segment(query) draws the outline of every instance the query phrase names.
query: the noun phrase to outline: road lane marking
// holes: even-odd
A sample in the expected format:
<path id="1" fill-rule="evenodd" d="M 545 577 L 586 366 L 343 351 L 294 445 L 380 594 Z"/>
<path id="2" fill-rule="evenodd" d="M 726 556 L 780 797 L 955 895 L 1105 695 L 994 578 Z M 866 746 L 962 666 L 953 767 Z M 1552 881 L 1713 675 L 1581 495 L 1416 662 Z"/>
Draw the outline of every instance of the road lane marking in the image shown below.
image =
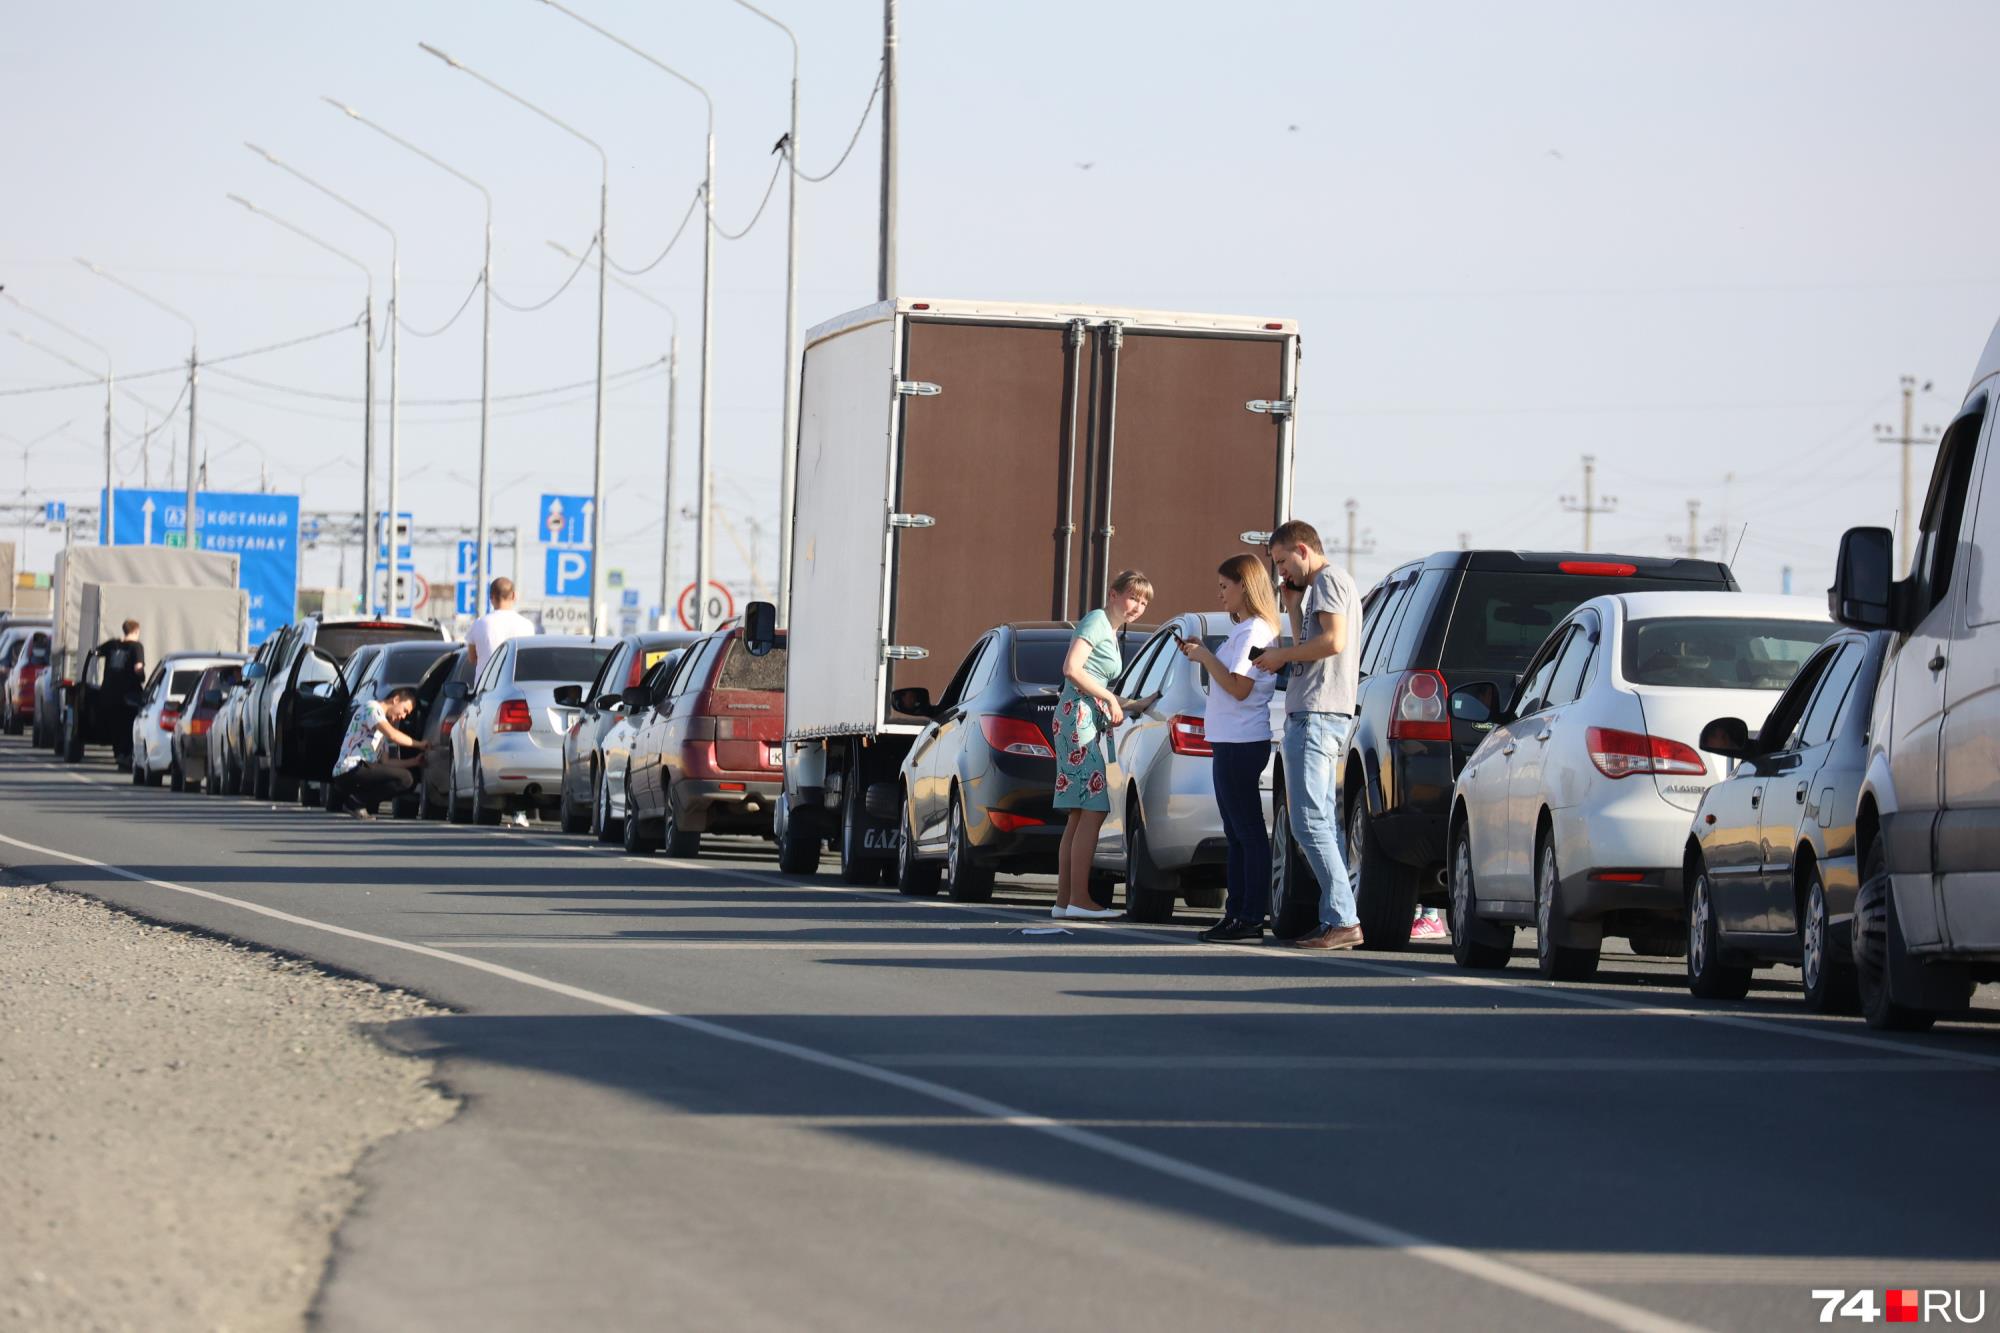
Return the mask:
<path id="1" fill-rule="evenodd" d="M 1131 1055 L 990 1054 L 976 1053 L 907 1054 L 893 1053 L 857 1053 L 857 1059 L 892 1068 L 937 1069 L 1164 1071 L 1282 1071 L 1686 1074 L 1855 1073 L 1975 1072 L 1952 1062 L 1922 1058 L 1802 1058 L 1786 1059 L 1683 1057 L 1524 1056 L 1520 1057 L 1447 1056 Z"/>
<path id="2" fill-rule="evenodd" d="M 0 834 L 0 842 L 36 854 L 107 872 L 125 880 L 229 906 L 270 919 L 479 971 L 553 994 L 881 1084 L 1013 1128 L 1029 1131 L 1370 1245 L 1397 1253 L 1635 1333 L 1684 1333 L 1697 1327 L 1488 1255 L 1436 1242 L 1408 1231 L 1121 1140 L 1075 1124 L 1027 1112 L 989 1098 L 818 1049 L 663 1010 L 453 952 L 328 923 L 211 891 L 157 879 L 121 867 Z"/>

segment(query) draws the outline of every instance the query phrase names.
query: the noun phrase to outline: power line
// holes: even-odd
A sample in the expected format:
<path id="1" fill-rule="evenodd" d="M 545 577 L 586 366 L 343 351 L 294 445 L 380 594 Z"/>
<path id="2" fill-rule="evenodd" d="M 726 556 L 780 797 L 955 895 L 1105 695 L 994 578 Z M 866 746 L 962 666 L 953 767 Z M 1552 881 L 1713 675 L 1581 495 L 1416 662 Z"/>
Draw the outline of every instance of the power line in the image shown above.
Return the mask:
<path id="1" fill-rule="evenodd" d="M 883 87 L 886 70 L 886 62 L 878 69 L 878 73 L 860 119 L 848 145 L 832 168 L 819 176 L 804 172 L 793 160 L 793 172 L 801 179 L 815 183 L 826 181 L 843 166 L 855 148 Z M 786 159 L 791 160 L 791 146 L 788 139 L 785 144 Z"/>
<path id="2" fill-rule="evenodd" d="M 197 361 L 196 365 L 202 368 L 294 347 L 350 331 L 359 323 L 358 319 L 332 329 L 276 343 Z M 13 396 L 69 390 L 86 387 L 101 388 L 105 382 L 101 376 L 93 379 L 56 384 L 0 389 L 0 396 Z M 170 366 L 138 372 L 121 373 L 117 378 L 121 383 L 168 374 L 185 375 L 188 370 L 188 362 L 178 362 Z"/>
<path id="3" fill-rule="evenodd" d="M 559 287 L 547 298 L 539 302 L 524 305 L 515 303 L 502 296 L 496 288 L 492 294 L 494 299 L 510 309 L 524 313 L 530 313 L 547 307 L 563 294 L 585 267 L 592 252 L 598 249 L 602 239 L 600 235 L 593 237 L 580 256 L 576 266 Z"/>
<path id="4" fill-rule="evenodd" d="M 399 310 L 392 310 L 392 316 L 403 330 L 421 338 L 429 338 L 439 336 L 453 326 L 469 307 L 470 302 L 480 289 L 487 275 L 483 272 L 476 276 L 461 305 L 445 323 L 437 329 L 427 331 L 418 329 L 403 319 Z"/>
<path id="5" fill-rule="evenodd" d="M 653 260 L 638 268 L 628 268 L 618 263 L 615 258 L 610 258 L 611 267 L 618 272 L 631 276 L 641 275 L 658 266 L 672 251 L 680 239 L 702 198 L 702 188 L 697 186 L 686 212 L 664 248 Z"/>
<path id="6" fill-rule="evenodd" d="M 787 161 L 787 155 L 780 151 L 779 159 L 774 167 L 765 191 L 755 212 L 748 223 L 741 231 L 732 233 L 717 225 L 716 234 L 723 239 L 732 241 L 739 240 L 747 236 L 761 218 L 772 196 L 779 176 Z"/>

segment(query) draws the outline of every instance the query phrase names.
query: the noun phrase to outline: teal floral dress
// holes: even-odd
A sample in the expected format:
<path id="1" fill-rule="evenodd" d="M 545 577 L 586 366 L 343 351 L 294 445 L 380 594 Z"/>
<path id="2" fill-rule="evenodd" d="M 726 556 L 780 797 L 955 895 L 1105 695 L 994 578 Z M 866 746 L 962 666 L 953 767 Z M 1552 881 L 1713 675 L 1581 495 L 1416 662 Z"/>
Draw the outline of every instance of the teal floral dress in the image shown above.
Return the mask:
<path id="1" fill-rule="evenodd" d="M 1097 701 L 1081 693 L 1072 682 L 1065 680 L 1057 708 L 1055 743 L 1057 758 L 1054 807 L 1109 812 L 1107 761 L 1110 729 L 1107 718 Z M 1083 667 L 1100 685 L 1107 685 L 1123 669 L 1118 639 L 1104 610 L 1093 610 L 1078 623 L 1072 645 L 1078 640 L 1089 644 L 1092 650 Z"/>

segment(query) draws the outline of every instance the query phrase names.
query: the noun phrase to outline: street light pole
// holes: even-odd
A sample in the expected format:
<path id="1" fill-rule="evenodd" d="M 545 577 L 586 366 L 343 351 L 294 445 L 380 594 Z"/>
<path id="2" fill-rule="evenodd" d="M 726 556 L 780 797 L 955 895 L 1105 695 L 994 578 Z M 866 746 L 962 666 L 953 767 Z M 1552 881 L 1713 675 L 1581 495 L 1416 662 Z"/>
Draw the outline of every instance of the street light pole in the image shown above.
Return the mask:
<path id="1" fill-rule="evenodd" d="M 710 580 L 712 541 L 712 472 L 711 455 L 713 291 L 715 226 L 714 202 L 715 112 L 713 99 L 707 89 L 670 66 L 554 0 L 540 1 L 635 55 L 701 95 L 706 107 L 705 163 L 702 190 L 704 206 L 704 232 L 701 329 L 702 365 L 699 392 L 698 458 L 698 512 L 695 617 L 696 629 L 707 630 L 706 595 Z"/>
<path id="2" fill-rule="evenodd" d="M 198 550 L 198 536 L 196 439 L 198 374 L 198 329 L 191 317 L 124 280 L 103 270 L 87 259 L 78 256 L 76 261 L 86 269 L 145 301 L 187 325 L 191 335 L 188 384 L 188 446 L 185 512 L 185 538 L 188 550 Z M 110 497 L 107 493 L 106 503 L 109 507 Z"/>
<path id="3" fill-rule="evenodd" d="M 400 282 L 399 239 L 394 229 L 381 219 L 262 148 L 246 141 L 245 146 L 264 160 L 384 231 L 392 242 L 391 293 L 389 302 L 390 398 L 388 480 L 387 559 L 387 598 L 390 614 L 400 613 L 396 576 L 400 571 L 400 544 L 397 540 L 397 523 L 400 512 L 399 387 L 399 362 Z M 364 556 L 362 578 L 371 585 L 363 602 L 370 608 L 375 606 L 372 584 L 373 566 L 366 558 L 373 535 L 374 512 L 363 515 Z"/>
<path id="4" fill-rule="evenodd" d="M 894 298 L 896 285 L 896 220 L 898 200 L 897 177 L 897 75 L 898 69 L 897 0 L 884 0 L 883 102 L 879 262 L 878 267 L 878 300 L 887 301 Z"/>
<path id="5" fill-rule="evenodd" d="M 113 402 L 115 378 L 111 357 L 108 349 L 45 313 L 39 311 L 0 289 L 0 293 L 18 309 L 46 323 L 98 352 L 104 359 L 105 404 L 103 437 L 105 470 L 103 544 L 115 544 L 115 519 L 112 502 L 114 484 L 113 467 Z"/>
<path id="6" fill-rule="evenodd" d="M 373 515 L 373 369 L 374 363 L 372 270 L 362 261 L 300 227 L 257 206 L 241 196 L 231 193 L 225 196 L 252 213 L 271 222 L 361 270 L 366 283 L 366 301 L 362 326 L 364 335 L 364 390 L 362 511 L 364 515 Z M 363 519 L 363 566 L 366 578 L 372 578 L 372 521 Z"/>
<path id="7" fill-rule="evenodd" d="M 492 197 L 486 187 L 463 172 L 331 97 L 322 97 L 329 105 L 478 191 L 485 206 L 484 241 L 481 275 L 483 305 L 482 322 L 481 377 L 477 522 L 474 560 L 477 568 L 475 614 L 482 615 L 487 611 L 491 572 L 485 568 L 490 540 L 490 441 L 490 368 L 492 293 Z"/>
<path id="8" fill-rule="evenodd" d="M 788 624 L 793 526 L 795 502 L 798 413 L 797 292 L 798 227 L 799 79 L 799 43 L 792 29 L 747 0 L 733 2 L 778 28 L 786 36 L 792 50 L 787 147 L 788 224 L 786 262 L 786 295 L 778 571 L 777 590 L 777 624 L 782 628 Z"/>

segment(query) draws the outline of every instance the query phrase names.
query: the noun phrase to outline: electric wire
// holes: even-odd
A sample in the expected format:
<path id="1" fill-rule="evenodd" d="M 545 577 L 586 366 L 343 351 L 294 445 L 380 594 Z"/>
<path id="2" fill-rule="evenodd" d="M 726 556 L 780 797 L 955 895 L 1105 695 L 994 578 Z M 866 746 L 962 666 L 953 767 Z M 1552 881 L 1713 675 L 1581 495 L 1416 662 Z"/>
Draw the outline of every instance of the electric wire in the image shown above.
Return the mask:
<path id="1" fill-rule="evenodd" d="M 656 267 L 667 258 L 677 244 L 694 214 L 695 208 L 702 200 L 702 188 L 698 186 L 690 201 L 689 207 L 664 248 L 653 260 L 641 267 L 629 268 L 618 263 L 615 257 L 607 257 L 613 269 L 629 276 L 641 275 Z"/>
<path id="2" fill-rule="evenodd" d="M 438 336 L 450 329 L 467 310 L 473 296 L 477 294 L 487 275 L 483 272 L 476 276 L 466 296 L 460 306 L 446 322 L 435 330 L 421 330 L 402 319 L 400 312 L 394 312 L 394 317 L 398 325 L 405 331 L 419 338 L 430 338 Z"/>
<path id="3" fill-rule="evenodd" d="M 565 292 L 587 265 L 590 255 L 597 250 L 602 240 L 602 234 L 595 235 L 579 257 L 576 266 L 559 287 L 545 299 L 539 302 L 527 304 L 518 304 L 507 299 L 496 288 L 492 293 L 495 300 L 510 309 L 525 313 L 537 311 L 550 305 Z"/>
<path id="4" fill-rule="evenodd" d="M 732 233 L 717 224 L 716 232 L 722 239 L 733 241 L 742 239 L 750 233 L 763 215 L 774 192 L 777 181 L 789 158 L 789 152 L 781 152 L 774 166 L 765 191 L 756 210 L 742 230 Z"/>
<path id="5" fill-rule="evenodd" d="M 265 390 L 355 406 L 363 405 L 362 396 L 316 390 L 260 379 L 232 371 L 216 371 L 218 375 Z M 595 378 L 509 393 L 491 395 L 489 401 L 497 403 L 529 399 L 595 387 Z M 475 396 L 446 398 L 404 398 L 399 401 L 402 407 L 475 406 L 482 400 Z M 656 357 L 606 376 L 607 385 L 642 374 L 664 364 L 665 357 Z"/>
<path id="6" fill-rule="evenodd" d="M 817 183 L 827 180 L 843 166 L 856 146 L 874 105 L 882 90 L 886 73 L 886 64 L 880 69 L 860 119 L 847 147 L 833 167 L 823 174 L 815 175 L 803 171 L 792 157 L 792 146 L 787 142 L 786 157 L 791 161 L 794 174 L 807 181 Z"/>

